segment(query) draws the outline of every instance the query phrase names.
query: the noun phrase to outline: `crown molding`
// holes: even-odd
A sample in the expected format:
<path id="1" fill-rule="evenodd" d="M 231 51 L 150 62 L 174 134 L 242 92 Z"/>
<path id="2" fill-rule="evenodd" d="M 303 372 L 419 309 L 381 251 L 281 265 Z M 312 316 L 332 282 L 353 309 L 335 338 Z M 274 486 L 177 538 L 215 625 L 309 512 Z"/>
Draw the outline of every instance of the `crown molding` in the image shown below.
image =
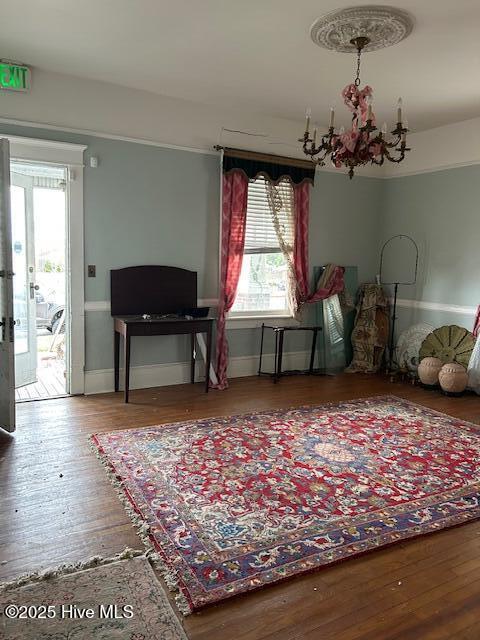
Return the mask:
<path id="1" fill-rule="evenodd" d="M 208 148 L 181 146 L 157 141 L 150 139 L 124 136 L 93 130 L 60 126 L 38 122 L 0 117 L 0 130 L 1 124 L 68 133 L 155 147 L 182 151 L 204 155 L 210 155 L 219 156 L 219 152 Z M 393 167 L 385 164 L 383 168 L 367 166 L 359 168 L 355 178 L 373 178 L 385 180 L 437 172 L 452 169 L 480 165 L 480 157 L 474 157 L 466 161 L 446 162 L 437 161 L 438 154 L 434 159 L 425 160 L 419 167 L 412 169 L 402 169 L 400 164 Z M 24 142 L 31 144 L 41 144 L 45 147 L 50 144 L 53 149 L 71 149 L 76 148 L 82 151 L 89 147 L 84 145 L 31 138 L 24 138 L 20 136 L 11 136 L 6 134 L 4 137 L 14 140 L 20 144 Z M 320 168 L 317 164 L 316 171 L 320 173 L 331 173 L 342 174 L 341 170 L 327 164 Z M 412 138 L 415 143 L 415 136 L 422 136 L 438 130 L 433 129 L 428 131 L 412 134 Z M 460 127 L 465 123 L 455 123 Z M 445 125 L 450 128 L 456 125 Z M 412 144 L 415 150 L 416 145 Z"/>
<path id="2" fill-rule="evenodd" d="M 184 151 L 205 155 L 218 155 L 218 152 L 210 149 L 189 147 L 164 143 L 149 139 L 129 137 L 92 130 L 79 128 L 75 128 L 60 126 L 44 123 L 7 118 L 0 117 L 0 124 L 4 124 L 14 126 L 20 126 L 61 132 L 94 137 L 131 143 Z M 62 143 L 66 145 L 71 143 Z"/>
<path id="3" fill-rule="evenodd" d="M 396 170 L 394 173 L 383 176 L 378 176 L 387 179 L 392 179 L 432 173 L 471 166 L 480 165 L 480 158 L 476 158 L 465 162 L 449 163 L 435 165 L 431 165 L 426 167 L 408 171 Z"/>

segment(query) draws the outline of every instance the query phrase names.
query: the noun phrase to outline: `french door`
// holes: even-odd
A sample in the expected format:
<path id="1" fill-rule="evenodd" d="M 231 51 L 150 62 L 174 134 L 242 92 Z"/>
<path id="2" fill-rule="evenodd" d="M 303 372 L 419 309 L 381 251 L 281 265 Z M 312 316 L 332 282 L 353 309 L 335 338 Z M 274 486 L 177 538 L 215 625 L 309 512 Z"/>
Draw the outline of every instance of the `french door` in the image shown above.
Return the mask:
<path id="1" fill-rule="evenodd" d="M 10 196 L 10 163 L 9 142 L 3 138 L 0 142 L 0 320 L 1 324 L 0 329 L 0 427 L 12 433 L 15 429 L 15 364 L 14 341 L 13 277 Z"/>
<path id="2" fill-rule="evenodd" d="M 14 327 L 15 383 L 16 388 L 37 382 L 37 343 L 36 320 L 36 302 L 34 229 L 33 202 L 33 177 L 17 173 L 12 169 L 10 174 L 12 245 L 12 260 L 14 275 L 13 281 L 14 315 L 15 323 Z"/>

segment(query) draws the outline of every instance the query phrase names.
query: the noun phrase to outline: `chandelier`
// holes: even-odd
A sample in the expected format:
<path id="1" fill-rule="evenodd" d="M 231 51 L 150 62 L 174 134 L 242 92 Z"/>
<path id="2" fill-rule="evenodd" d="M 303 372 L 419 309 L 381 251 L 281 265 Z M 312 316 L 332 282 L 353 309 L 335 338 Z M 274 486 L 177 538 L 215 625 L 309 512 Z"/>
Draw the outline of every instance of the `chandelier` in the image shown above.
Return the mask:
<path id="1" fill-rule="evenodd" d="M 333 106 L 330 111 L 330 124 L 327 132 L 318 139 L 318 130 L 316 126 L 310 133 L 311 111 L 307 109 L 305 133 L 299 140 L 302 144 L 303 151 L 315 163 L 323 167 L 328 157 L 336 168 L 347 167 L 349 178 L 353 178 L 356 167 L 370 163 L 381 166 L 386 160 L 396 163 L 402 162 L 410 149 L 407 146 L 408 123 L 402 116 L 402 99 L 398 99 L 396 124 L 389 134 L 386 122 L 378 130 L 373 107 L 373 89 L 367 85 L 361 89 L 360 70 L 362 51 L 373 50 L 394 44 L 408 35 L 412 27 L 411 18 L 403 12 L 389 7 L 366 6 L 341 10 L 323 17 L 313 25 L 311 34 L 314 41 L 322 46 L 340 51 L 356 51 L 357 57 L 356 75 L 353 83 L 347 85 L 342 92 L 343 101 L 352 114 L 351 127 L 346 130 L 342 126 L 337 133 L 335 126 L 335 111 Z M 365 35 L 358 35 L 360 28 Z M 366 35 L 370 31 L 372 36 Z"/>

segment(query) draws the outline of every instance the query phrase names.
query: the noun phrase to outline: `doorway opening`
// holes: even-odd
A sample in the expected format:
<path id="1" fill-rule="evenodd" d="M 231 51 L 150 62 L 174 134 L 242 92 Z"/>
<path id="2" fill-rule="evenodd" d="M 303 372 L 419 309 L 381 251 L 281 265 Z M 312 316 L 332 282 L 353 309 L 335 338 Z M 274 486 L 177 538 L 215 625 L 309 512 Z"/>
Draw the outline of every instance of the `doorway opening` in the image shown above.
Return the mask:
<path id="1" fill-rule="evenodd" d="M 17 402 L 50 398 L 68 395 L 70 390 L 68 357 L 69 349 L 69 324 L 66 320 L 68 311 L 67 248 L 67 167 L 22 161 L 12 161 L 10 166 L 11 188 L 12 247 L 14 297 L 15 369 L 15 396 Z"/>

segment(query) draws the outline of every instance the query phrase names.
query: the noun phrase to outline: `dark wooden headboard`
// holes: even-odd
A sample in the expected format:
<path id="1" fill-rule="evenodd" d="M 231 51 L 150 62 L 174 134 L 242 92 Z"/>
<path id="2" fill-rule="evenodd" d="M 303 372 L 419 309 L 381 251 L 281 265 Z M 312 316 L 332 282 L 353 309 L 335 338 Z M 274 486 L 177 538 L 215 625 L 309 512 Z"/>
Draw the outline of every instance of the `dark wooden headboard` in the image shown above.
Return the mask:
<path id="1" fill-rule="evenodd" d="M 111 270 L 111 316 L 178 313 L 183 309 L 197 307 L 197 272 L 174 267 L 153 265 L 147 265 Z"/>

